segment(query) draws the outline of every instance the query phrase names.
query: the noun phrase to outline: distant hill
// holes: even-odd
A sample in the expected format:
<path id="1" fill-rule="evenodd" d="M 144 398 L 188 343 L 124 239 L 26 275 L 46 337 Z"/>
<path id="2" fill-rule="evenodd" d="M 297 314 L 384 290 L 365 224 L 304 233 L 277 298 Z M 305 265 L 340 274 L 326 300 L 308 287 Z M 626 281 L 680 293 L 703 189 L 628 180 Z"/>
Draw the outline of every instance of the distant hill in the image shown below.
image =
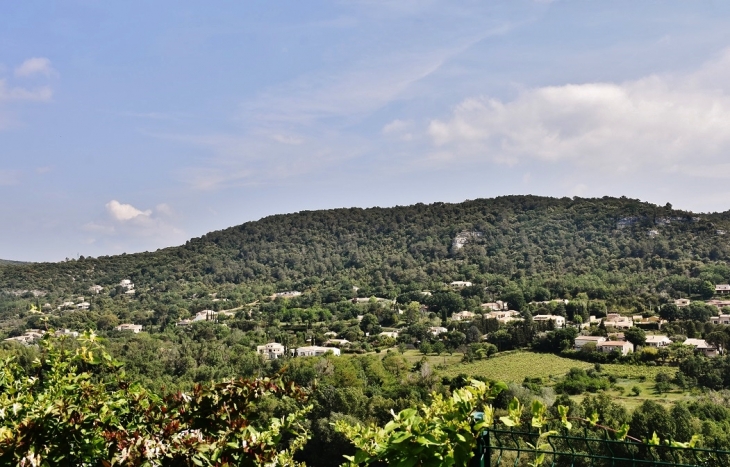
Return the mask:
<path id="1" fill-rule="evenodd" d="M 444 282 L 467 280 L 498 290 L 511 286 L 520 286 L 528 299 L 549 293 L 552 297 L 584 292 L 593 298 L 696 288 L 705 280 L 715 283 L 730 281 L 730 213 L 696 214 L 626 198 L 552 198 L 532 196 L 508 196 L 453 204 L 439 203 L 387 208 L 321 210 L 275 215 L 192 239 L 184 245 L 146 253 L 80 259 L 59 263 L 4 264 L 0 268 L 0 290 L 41 290 L 59 294 L 84 294 L 93 283 L 112 290 L 120 280 L 130 278 L 143 296 L 162 298 L 166 292 L 185 290 L 227 290 L 266 292 L 281 290 L 317 290 L 323 299 L 351 294 L 356 285 L 360 295 L 394 296 L 401 293 L 432 288 Z"/>
<path id="2" fill-rule="evenodd" d="M 0 259 L 0 265 L 15 265 L 26 264 L 25 262 L 9 260 L 6 260 Z"/>

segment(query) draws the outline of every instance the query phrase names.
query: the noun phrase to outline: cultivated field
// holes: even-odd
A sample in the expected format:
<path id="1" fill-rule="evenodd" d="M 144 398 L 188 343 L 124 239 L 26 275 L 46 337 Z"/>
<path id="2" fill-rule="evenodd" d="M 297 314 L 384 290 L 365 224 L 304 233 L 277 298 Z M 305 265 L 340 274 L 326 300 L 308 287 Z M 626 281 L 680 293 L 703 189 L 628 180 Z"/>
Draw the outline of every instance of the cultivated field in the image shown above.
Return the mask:
<path id="1" fill-rule="evenodd" d="M 527 377 L 539 377 L 546 378 L 565 374 L 572 368 L 576 367 L 589 369 L 593 364 L 565 358 L 550 354 L 546 354 L 527 352 L 511 352 L 498 355 L 491 358 L 470 363 L 462 363 L 451 365 L 438 371 L 443 375 L 453 377 L 462 374 L 473 376 L 482 376 L 494 380 L 508 382 L 521 382 Z"/>

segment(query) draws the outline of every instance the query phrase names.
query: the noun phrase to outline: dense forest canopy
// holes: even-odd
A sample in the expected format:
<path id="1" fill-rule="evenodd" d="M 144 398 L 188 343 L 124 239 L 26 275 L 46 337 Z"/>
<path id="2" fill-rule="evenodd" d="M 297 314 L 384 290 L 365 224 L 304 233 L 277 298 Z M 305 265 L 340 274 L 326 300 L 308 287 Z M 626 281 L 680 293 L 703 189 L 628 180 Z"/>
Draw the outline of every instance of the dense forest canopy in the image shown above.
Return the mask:
<path id="1" fill-rule="evenodd" d="M 719 282 L 730 280 L 730 269 L 726 265 L 730 250 L 725 232 L 730 230 L 730 213 L 696 215 L 631 199 L 606 197 L 598 199 L 510 196 L 452 204 L 440 203 L 388 208 L 322 210 L 272 216 L 192 239 L 182 246 L 145 253 L 79 259 L 58 263 L 0 265 L 0 289 L 6 293 L 51 292 L 58 294 L 85 294 L 94 283 L 112 290 L 122 279 L 131 278 L 140 293 L 156 295 L 182 290 L 194 283 L 214 288 L 226 285 L 242 286 L 237 290 L 314 290 L 334 294 L 350 294 L 355 285 L 360 296 L 378 295 L 392 298 L 404 292 L 434 288 L 436 284 L 463 279 L 497 288 L 517 284 L 530 299 L 538 288 L 547 288 L 553 298 L 584 292 L 594 298 L 653 290 L 692 292 L 704 280 Z"/>

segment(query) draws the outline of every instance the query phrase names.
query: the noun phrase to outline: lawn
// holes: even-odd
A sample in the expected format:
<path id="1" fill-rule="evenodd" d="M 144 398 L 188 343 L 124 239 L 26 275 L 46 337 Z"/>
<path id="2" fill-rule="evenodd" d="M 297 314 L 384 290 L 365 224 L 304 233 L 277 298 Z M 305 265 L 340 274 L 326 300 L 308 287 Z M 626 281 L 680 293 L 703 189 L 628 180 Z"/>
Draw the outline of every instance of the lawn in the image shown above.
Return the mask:
<path id="1" fill-rule="evenodd" d="M 477 361 L 470 363 L 461 363 L 449 365 L 439 371 L 443 375 L 453 377 L 462 374 L 473 376 L 482 376 L 492 380 L 508 382 L 521 382 L 527 377 L 537 377 L 548 378 L 552 376 L 560 376 L 566 373 L 572 368 L 576 367 L 589 369 L 593 364 L 565 358 L 550 354 L 535 353 L 518 351 L 501 353 L 486 360 Z"/>

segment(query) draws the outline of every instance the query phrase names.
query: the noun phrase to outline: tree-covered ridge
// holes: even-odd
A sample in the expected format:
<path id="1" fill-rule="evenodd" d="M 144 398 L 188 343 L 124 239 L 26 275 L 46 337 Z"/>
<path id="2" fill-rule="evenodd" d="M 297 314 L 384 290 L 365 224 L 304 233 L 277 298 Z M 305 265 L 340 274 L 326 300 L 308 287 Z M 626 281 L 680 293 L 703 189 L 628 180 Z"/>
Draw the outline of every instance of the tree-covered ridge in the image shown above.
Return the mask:
<path id="1" fill-rule="evenodd" d="M 724 231 L 730 231 L 730 213 L 699 215 L 625 198 L 580 199 L 513 196 L 451 204 L 439 203 L 387 208 L 322 210 L 272 216 L 192 239 L 182 246 L 146 253 L 82 259 L 54 264 L 44 263 L 0 266 L 0 291 L 42 290 L 81 293 L 94 283 L 113 289 L 120 280 L 130 277 L 141 291 L 154 294 L 177 289 L 194 282 L 212 286 L 231 284 L 280 290 L 318 288 L 325 284 L 347 294 L 354 284 L 362 289 L 360 295 L 376 294 L 390 296 L 453 280 L 487 281 L 498 278 L 528 282 L 530 287 L 546 286 L 554 296 L 562 296 L 572 288 L 599 298 L 611 289 L 688 288 L 681 276 L 697 277 L 704 272 L 718 281 L 730 279 L 730 271 L 725 265 L 730 253 Z M 462 232 L 478 232 L 461 248 L 454 247 L 454 238 Z"/>

